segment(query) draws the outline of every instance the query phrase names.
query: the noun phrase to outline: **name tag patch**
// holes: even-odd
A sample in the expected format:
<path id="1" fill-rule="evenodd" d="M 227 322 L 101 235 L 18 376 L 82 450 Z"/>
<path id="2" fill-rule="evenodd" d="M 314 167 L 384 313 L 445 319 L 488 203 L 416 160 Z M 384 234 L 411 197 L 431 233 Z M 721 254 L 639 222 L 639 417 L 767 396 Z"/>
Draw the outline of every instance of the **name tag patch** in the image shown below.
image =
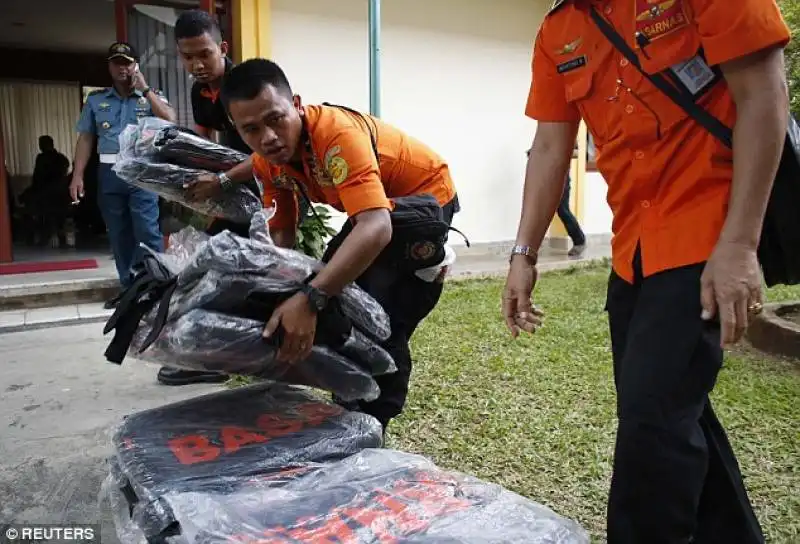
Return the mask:
<path id="1" fill-rule="evenodd" d="M 641 33 L 651 41 L 664 36 L 687 25 L 688 21 L 683 5 L 682 0 L 636 0 L 636 32 Z"/>
<path id="2" fill-rule="evenodd" d="M 701 56 L 697 55 L 687 61 L 673 65 L 670 69 L 673 73 L 694 97 L 704 90 L 715 81 L 716 77 L 715 73 L 707 64 Z"/>
<path id="3" fill-rule="evenodd" d="M 561 74 L 583 67 L 587 65 L 587 57 L 584 55 L 581 56 L 557 65 L 557 72 Z"/>

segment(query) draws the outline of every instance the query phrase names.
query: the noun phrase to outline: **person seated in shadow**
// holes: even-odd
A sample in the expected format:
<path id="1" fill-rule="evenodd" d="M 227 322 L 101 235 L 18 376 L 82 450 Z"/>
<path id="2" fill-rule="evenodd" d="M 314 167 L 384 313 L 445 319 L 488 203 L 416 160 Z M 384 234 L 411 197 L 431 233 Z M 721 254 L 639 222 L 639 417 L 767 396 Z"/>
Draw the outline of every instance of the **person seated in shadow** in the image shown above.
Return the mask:
<path id="1" fill-rule="evenodd" d="M 49 241 L 53 247 L 57 247 L 63 243 L 64 234 L 63 229 L 66 219 L 71 211 L 68 191 L 70 160 L 56 149 L 53 138 L 47 134 L 39 137 L 39 153 L 36 158 L 31 185 L 19 196 L 24 208 L 29 232 L 34 244 Z"/>

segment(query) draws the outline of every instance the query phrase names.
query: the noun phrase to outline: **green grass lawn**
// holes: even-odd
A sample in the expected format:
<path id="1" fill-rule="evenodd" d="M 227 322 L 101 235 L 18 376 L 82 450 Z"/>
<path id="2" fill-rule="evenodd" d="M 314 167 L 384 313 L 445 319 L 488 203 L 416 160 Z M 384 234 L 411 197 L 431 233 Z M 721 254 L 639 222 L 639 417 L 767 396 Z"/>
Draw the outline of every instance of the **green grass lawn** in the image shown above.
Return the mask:
<path id="1" fill-rule="evenodd" d="M 608 270 L 604 266 L 542 275 L 537 288 L 537 301 L 547 314 L 545 326 L 535 336 L 512 341 L 499 313 L 501 281 L 483 280 L 450 283 L 438 308 L 417 331 L 412 345 L 416 363 L 406 413 L 391 426 L 388 446 L 427 455 L 443 467 L 464 471 L 507 487 L 582 523 L 599 542 L 603 540 L 606 497 L 610 474 L 615 429 L 614 396 L 607 322 L 603 309 Z M 713 397 L 719 417 L 728 430 L 758 514 L 770 542 L 800 543 L 800 366 L 741 349 L 729 355 Z M 771 289 L 769 300 L 800 299 L 800 289 Z"/>

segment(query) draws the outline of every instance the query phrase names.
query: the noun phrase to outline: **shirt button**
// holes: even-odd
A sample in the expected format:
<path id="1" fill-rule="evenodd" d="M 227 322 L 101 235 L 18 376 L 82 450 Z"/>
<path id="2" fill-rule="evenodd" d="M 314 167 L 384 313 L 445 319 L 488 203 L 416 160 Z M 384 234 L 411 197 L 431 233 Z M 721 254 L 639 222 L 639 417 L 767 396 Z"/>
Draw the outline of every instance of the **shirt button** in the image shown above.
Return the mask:
<path id="1" fill-rule="evenodd" d="M 626 58 L 622 58 L 620 62 L 620 66 L 624 67 L 628 65 L 629 63 L 629 62 Z"/>
<path id="2" fill-rule="evenodd" d="M 636 159 L 643 159 L 645 155 L 644 152 L 641 151 L 637 151 L 635 154 Z"/>
<path id="3" fill-rule="evenodd" d="M 649 208 L 650 206 L 650 201 L 646 200 L 642 200 L 641 203 L 642 208 Z"/>
<path id="4" fill-rule="evenodd" d="M 633 105 L 627 105 L 625 109 L 625 111 L 629 114 L 633 113 L 635 108 L 634 107 Z"/>

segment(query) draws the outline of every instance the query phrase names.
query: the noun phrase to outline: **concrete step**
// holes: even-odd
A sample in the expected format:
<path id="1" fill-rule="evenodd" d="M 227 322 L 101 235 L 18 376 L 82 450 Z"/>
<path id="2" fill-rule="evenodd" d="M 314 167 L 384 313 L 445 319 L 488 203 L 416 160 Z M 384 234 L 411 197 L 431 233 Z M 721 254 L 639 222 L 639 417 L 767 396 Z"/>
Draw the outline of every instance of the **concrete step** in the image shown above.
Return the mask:
<path id="1" fill-rule="evenodd" d="M 114 310 L 107 310 L 103 308 L 104 302 L 72 304 L 39 308 L 0 311 L 0 334 L 52 327 L 90 323 L 104 323 L 112 314 Z"/>
<path id="2" fill-rule="evenodd" d="M 0 289 L 0 311 L 20 311 L 61 306 L 81 305 L 104 302 L 118 293 L 119 285 L 117 279 L 103 278 L 91 278 L 60 281 L 31 283 L 23 283 L 16 285 L 8 285 Z"/>

